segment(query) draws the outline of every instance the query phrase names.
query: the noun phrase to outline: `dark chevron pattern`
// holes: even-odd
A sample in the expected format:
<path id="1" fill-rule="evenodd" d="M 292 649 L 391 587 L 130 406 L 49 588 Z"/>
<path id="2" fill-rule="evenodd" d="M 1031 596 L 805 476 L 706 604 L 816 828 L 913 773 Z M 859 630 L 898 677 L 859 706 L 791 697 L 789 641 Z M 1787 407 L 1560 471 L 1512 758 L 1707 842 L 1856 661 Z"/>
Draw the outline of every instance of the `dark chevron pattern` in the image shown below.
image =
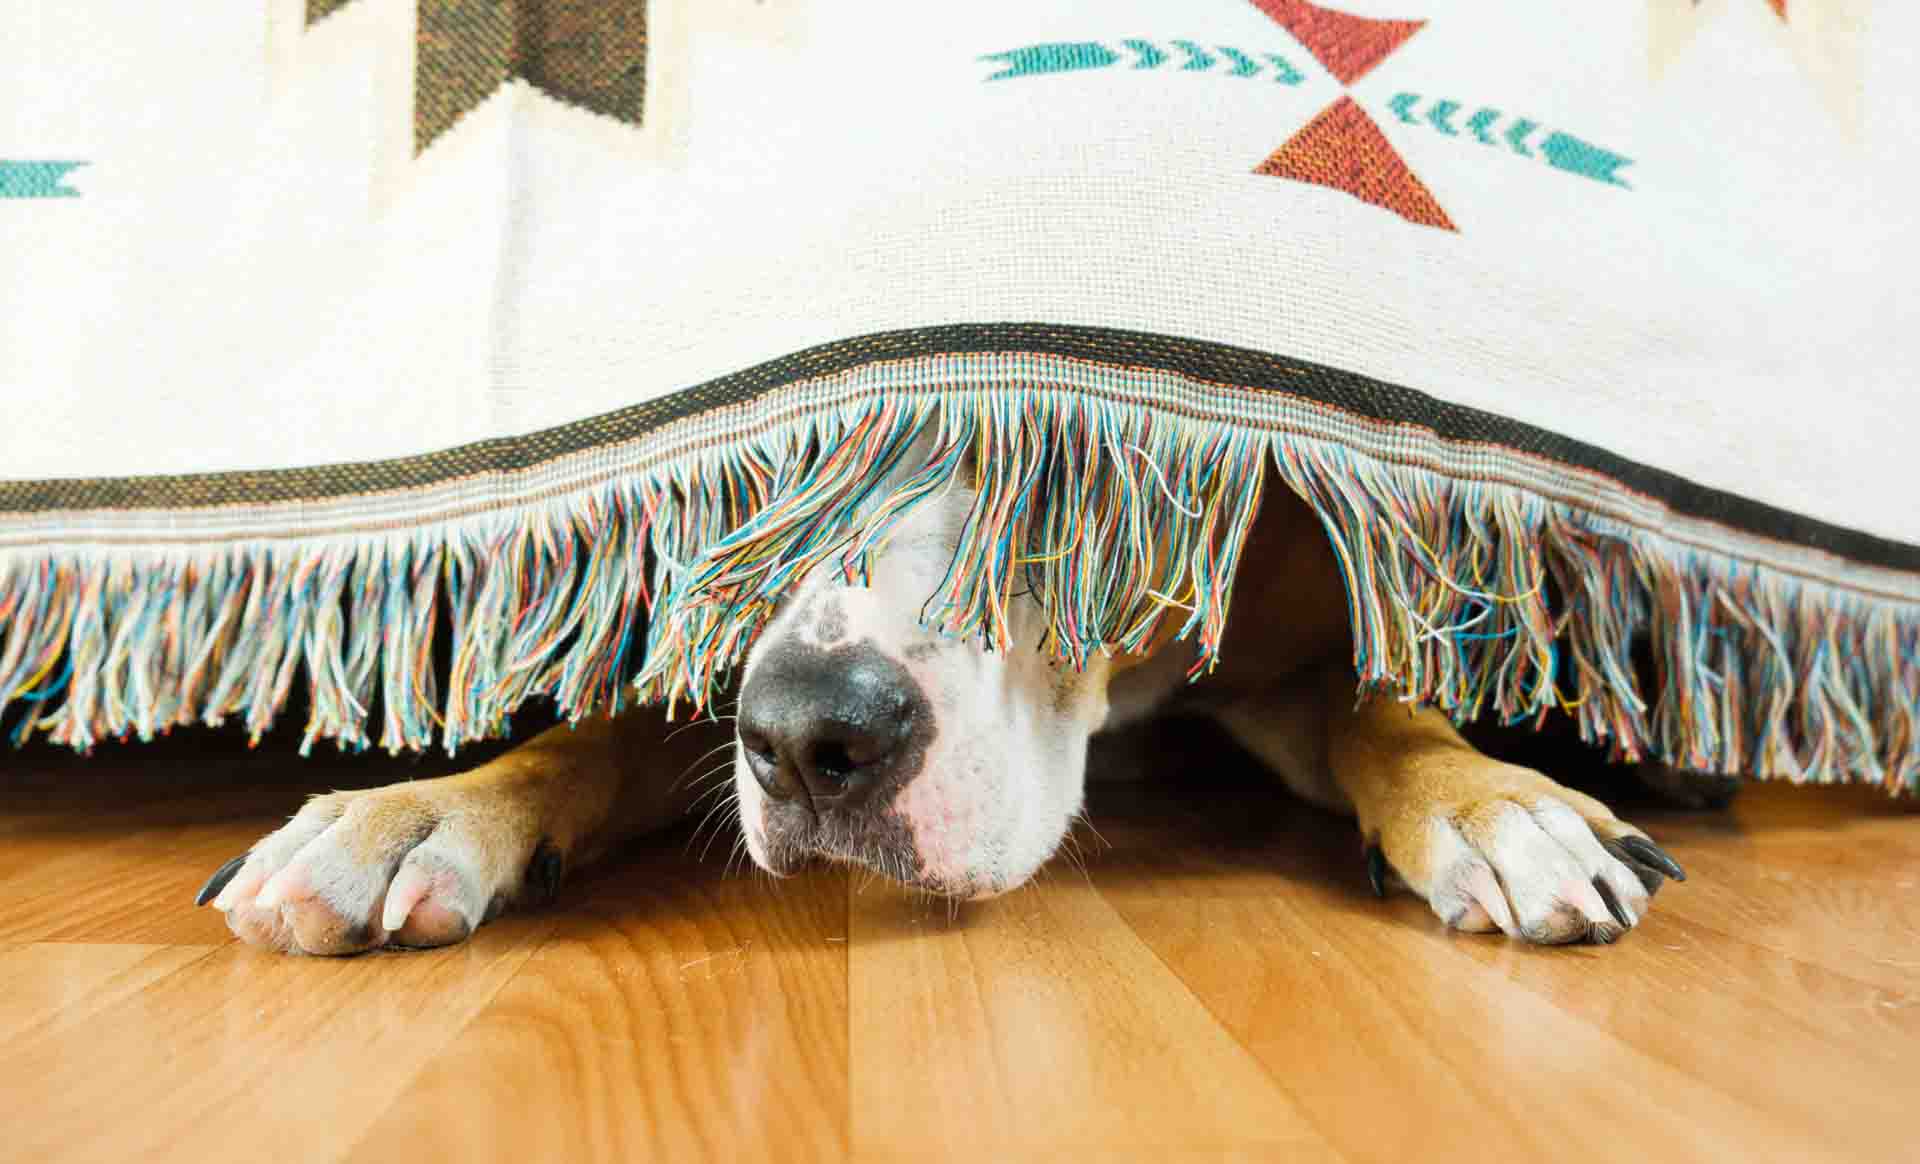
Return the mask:
<path id="1" fill-rule="evenodd" d="M 647 33 L 646 0 L 417 0 L 417 54 L 415 70 L 414 144 L 416 153 L 424 150 L 459 119 L 511 79 L 522 79 L 557 99 L 633 125 L 641 125 L 645 98 Z M 309 26 L 354 2 L 350 0 L 307 0 L 306 15 Z"/>

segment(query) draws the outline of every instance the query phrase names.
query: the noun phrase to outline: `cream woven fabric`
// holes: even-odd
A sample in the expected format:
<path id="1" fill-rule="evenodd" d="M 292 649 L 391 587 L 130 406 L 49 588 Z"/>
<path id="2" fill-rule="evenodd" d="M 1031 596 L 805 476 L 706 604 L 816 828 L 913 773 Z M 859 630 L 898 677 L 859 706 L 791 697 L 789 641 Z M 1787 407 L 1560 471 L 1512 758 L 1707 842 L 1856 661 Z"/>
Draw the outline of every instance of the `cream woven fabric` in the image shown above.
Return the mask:
<path id="1" fill-rule="evenodd" d="M 1864 0 L 1645 0 L 1571 10 L 1519 0 L 1407 0 L 909 4 L 707 0 L 238 0 L 205 7 L 22 1 L 0 24 L 0 386 L 0 727 L 73 743 L 236 715 L 263 731 L 296 683 L 311 688 L 310 737 L 408 748 L 483 736 L 532 695 L 582 714 L 638 675 L 641 697 L 705 698 L 739 656 L 794 569 L 874 542 L 873 474 L 911 454 L 939 481 L 971 450 L 983 459 L 983 510 L 1021 515 L 980 528 L 932 612 L 956 632 L 991 635 L 1016 590 L 1049 604 L 1065 657 L 1136 645 L 1169 620 L 1210 648 L 1225 617 L 1240 529 L 1260 488 L 1294 487 L 1317 506 L 1349 569 L 1361 676 L 1468 714 L 1574 715 L 1591 736 L 1699 768 L 1910 786 L 1920 778 L 1920 518 L 1911 483 L 1920 323 L 1908 286 L 1920 248 L 1920 9 Z"/>

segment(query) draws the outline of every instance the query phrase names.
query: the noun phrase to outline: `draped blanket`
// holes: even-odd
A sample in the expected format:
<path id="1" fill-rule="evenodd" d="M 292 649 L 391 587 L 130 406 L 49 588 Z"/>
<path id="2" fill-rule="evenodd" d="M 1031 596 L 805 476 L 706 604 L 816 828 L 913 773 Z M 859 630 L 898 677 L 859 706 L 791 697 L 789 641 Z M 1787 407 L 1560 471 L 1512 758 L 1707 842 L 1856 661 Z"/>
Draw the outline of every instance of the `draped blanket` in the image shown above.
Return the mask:
<path id="1" fill-rule="evenodd" d="M 1913 482 L 1920 330 L 1911 284 L 1920 249 L 1920 7 L 1855 0 L 1638 0 L 1572 7 L 1521 0 L 1103 0 L 1099 3 L 728 0 L 239 0 L 202 6 L 15 0 L 0 51 L 0 731 L 73 745 L 237 717 L 257 734 L 304 688 L 308 739 L 406 750 L 484 738 L 536 696 L 575 716 L 631 698 L 700 706 L 719 692 L 792 578 L 828 560 L 857 577 L 904 511 L 962 480 L 979 494 L 928 621 L 1005 649 L 1010 603 L 1039 601 L 1065 661 L 1189 639 L 1203 680 L 1228 617 L 1241 543 L 1263 492 L 1293 490 L 1314 507 L 1345 571 L 1360 679 L 1455 712 L 1532 723 L 1563 714 L 1622 756 L 1767 777 L 1920 787 L 1920 511 Z"/>

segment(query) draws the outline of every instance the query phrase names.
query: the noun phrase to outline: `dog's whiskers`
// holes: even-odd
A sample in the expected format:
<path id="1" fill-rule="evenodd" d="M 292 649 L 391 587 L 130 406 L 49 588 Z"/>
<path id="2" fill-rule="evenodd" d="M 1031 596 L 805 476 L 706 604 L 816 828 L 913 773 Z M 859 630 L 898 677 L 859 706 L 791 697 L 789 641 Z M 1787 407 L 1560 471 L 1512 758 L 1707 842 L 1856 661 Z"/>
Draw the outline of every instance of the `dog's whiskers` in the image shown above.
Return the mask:
<path id="1" fill-rule="evenodd" d="M 686 813 L 690 815 L 700 804 L 719 791 L 731 787 L 731 779 L 720 779 L 724 776 L 731 777 L 731 764 L 713 769 L 699 777 L 697 782 L 711 782 L 711 786 L 702 791 L 687 807 Z"/>
<path id="2" fill-rule="evenodd" d="M 686 774 L 702 763 L 718 753 L 733 747 L 735 741 L 731 738 L 709 749 L 687 765 L 669 788 L 669 792 L 677 790 L 686 779 Z"/>
<path id="3" fill-rule="evenodd" d="M 1078 845 L 1069 834 L 1063 837 L 1061 845 L 1056 851 L 1056 855 L 1083 878 L 1091 886 L 1091 878 L 1083 855 L 1080 851 Z M 1041 873 L 1052 875 L 1053 865 L 1049 864 L 1042 866 Z"/>
<path id="4" fill-rule="evenodd" d="M 728 817 L 723 815 L 720 825 L 711 830 L 709 837 L 700 854 L 699 861 L 704 864 L 714 842 L 727 822 Z M 737 793 L 722 801 L 718 808 L 732 808 L 731 820 L 738 824 Z"/>
<path id="5" fill-rule="evenodd" d="M 693 816 L 697 809 L 700 813 L 700 818 L 703 825 L 716 810 L 722 808 L 728 801 L 727 793 L 731 785 L 718 782 L 693 804 L 688 806 L 685 816 Z M 701 804 L 713 797 L 718 797 L 702 808 Z M 692 839 L 698 839 L 697 835 Z"/>
<path id="6" fill-rule="evenodd" d="M 692 816 L 697 811 L 701 811 L 701 805 L 713 797 L 719 797 L 703 812 L 702 825 L 715 809 L 727 802 L 725 794 L 733 788 L 731 781 L 717 781 L 687 806 L 683 816 Z M 688 843 L 689 847 L 698 837 L 698 827 Z"/>
<path id="7" fill-rule="evenodd" d="M 1084 825 L 1087 830 L 1100 844 L 1105 849 L 1110 850 L 1114 847 L 1099 831 L 1085 811 L 1075 812 L 1072 822 L 1074 826 Z"/>
<path id="8" fill-rule="evenodd" d="M 744 827 L 740 820 L 738 806 L 736 799 L 734 821 L 737 827 L 735 837 L 723 870 L 723 877 L 733 876 L 735 861 L 747 861 L 750 857 L 747 847 L 747 840 Z"/>
<path id="9" fill-rule="evenodd" d="M 734 721 L 739 717 L 729 714 L 711 714 L 697 717 L 675 728 L 667 734 L 663 742 L 672 740 L 685 732 L 699 727 Z"/>
<path id="10" fill-rule="evenodd" d="M 693 844 L 714 819 L 716 815 L 729 806 L 736 797 L 729 795 L 716 801 L 703 817 L 690 836 L 683 852 L 690 851 Z M 716 828 L 709 836 L 707 844 L 710 848 L 713 837 L 719 835 Z M 702 849 L 701 861 L 704 861 L 706 850 Z M 725 788 L 730 786 L 721 785 L 717 787 Z"/>

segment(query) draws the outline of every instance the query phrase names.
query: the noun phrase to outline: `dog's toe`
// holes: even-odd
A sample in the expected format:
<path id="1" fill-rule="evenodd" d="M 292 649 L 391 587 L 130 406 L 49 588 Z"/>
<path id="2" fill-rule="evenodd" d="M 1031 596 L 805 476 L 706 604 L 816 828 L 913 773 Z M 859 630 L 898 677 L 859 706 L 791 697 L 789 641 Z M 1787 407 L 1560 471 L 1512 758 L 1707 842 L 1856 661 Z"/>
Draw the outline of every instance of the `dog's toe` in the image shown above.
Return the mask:
<path id="1" fill-rule="evenodd" d="M 382 924 L 398 945 L 423 948 L 445 945 L 464 940 L 486 918 L 492 903 L 470 858 L 458 852 L 457 838 L 437 832 L 407 855 L 389 889 L 382 915 Z"/>
<path id="2" fill-rule="evenodd" d="M 1634 874 L 1602 848 L 1586 821 L 1564 803 L 1544 797 L 1528 807 L 1509 801 L 1491 812 L 1479 811 L 1468 814 L 1463 823 L 1470 842 L 1487 856 L 1506 891 L 1520 936 L 1537 943 L 1556 944 L 1590 940 L 1607 944 L 1639 923 L 1651 896 Z"/>
<path id="3" fill-rule="evenodd" d="M 222 910 L 234 935 L 251 944 L 282 951 L 320 955 L 351 954 L 386 946 L 433 947 L 463 941 L 520 887 L 521 874 L 535 847 L 526 823 L 508 813 L 461 811 L 479 806 L 421 796 L 405 785 L 314 799 L 284 827 L 260 841 L 246 857 L 227 864 L 202 889 L 199 900 Z"/>
<path id="4" fill-rule="evenodd" d="M 1406 881 L 1452 929 L 1474 932 L 1499 931 L 1537 944 L 1610 943 L 1640 924 L 1649 911 L 1654 890 L 1667 878 L 1682 879 L 1685 872 L 1652 841 L 1593 802 L 1554 787 L 1553 793 L 1505 787 L 1496 794 L 1432 807 L 1423 830 L 1408 830 L 1399 843 L 1410 851 L 1394 865 L 1414 872 Z"/>

